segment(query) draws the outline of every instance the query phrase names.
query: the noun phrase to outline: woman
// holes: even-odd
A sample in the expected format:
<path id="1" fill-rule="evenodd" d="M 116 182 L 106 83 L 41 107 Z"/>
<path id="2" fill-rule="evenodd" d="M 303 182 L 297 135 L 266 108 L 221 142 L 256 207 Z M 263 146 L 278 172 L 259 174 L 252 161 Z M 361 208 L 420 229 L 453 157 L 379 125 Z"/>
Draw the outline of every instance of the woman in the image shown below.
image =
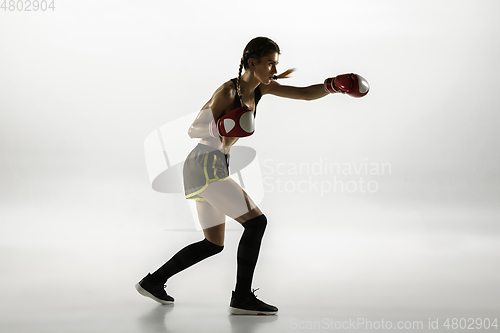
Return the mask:
<path id="1" fill-rule="evenodd" d="M 171 304 L 175 300 L 165 292 L 166 282 L 170 277 L 200 261 L 221 252 L 224 247 L 225 223 L 225 214 L 241 224 L 244 229 L 237 249 L 237 280 L 235 289 L 232 293 L 229 312 L 233 314 L 259 314 L 272 315 L 277 313 L 278 309 L 257 299 L 251 288 L 252 280 L 259 253 L 261 242 L 267 223 L 267 218 L 242 188 L 229 175 L 229 149 L 241 137 L 249 136 L 253 133 L 256 107 L 262 95 L 270 94 L 293 99 L 314 100 L 336 92 L 347 93 L 359 98 L 368 92 L 368 86 L 365 80 L 354 74 L 346 74 L 325 80 L 324 84 L 318 84 L 307 87 L 282 86 L 274 80 L 287 77 L 294 70 L 289 70 L 276 77 L 280 51 L 277 44 L 268 38 L 258 37 L 251 40 L 245 48 L 240 64 L 238 77 L 227 82 L 217 89 L 211 98 L 204 106 L 191 126 L 188 133 L 191 138 L 201 138 L 198 144 L 189 154 L 184 164 L 184 186 L 187 199 L 196 200 L 197 211 L 205 238 L 182 249 L 154 273 L 146 276 L 135 287 L 143 295 L 149 297 L 162 304 Z"/>

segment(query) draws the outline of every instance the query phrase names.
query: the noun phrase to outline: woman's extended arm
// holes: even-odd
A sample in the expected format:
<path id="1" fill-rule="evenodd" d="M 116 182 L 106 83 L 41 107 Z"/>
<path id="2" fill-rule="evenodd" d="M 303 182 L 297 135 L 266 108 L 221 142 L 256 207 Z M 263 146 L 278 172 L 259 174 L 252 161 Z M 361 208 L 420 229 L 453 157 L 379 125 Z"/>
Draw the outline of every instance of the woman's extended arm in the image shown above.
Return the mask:
<path id="1" fill-rule="evenodd" d="M 298 87 L 282 85 L 275 81 L 273 81 L 267 86 L 261 86 L 262 94 L 270 94 L 282 97 L 294 99 L 309 100 L 313 100 L 321 98 L 330 94 L 330 93 L 324 90 L 324 84 L 319 84 L 313 85 L 306 87 Z"/>
<path id="2" fill-rule="evenodd" d="M 313 100 L 318 99 L 330 94 L 330 93 L 325 91 L 324 86 L 323 84 L 315 84 L 317 85 L 313 85 L 304 88 L 305 92 L 304 93 L 304 99 L 307 100 Z"/>

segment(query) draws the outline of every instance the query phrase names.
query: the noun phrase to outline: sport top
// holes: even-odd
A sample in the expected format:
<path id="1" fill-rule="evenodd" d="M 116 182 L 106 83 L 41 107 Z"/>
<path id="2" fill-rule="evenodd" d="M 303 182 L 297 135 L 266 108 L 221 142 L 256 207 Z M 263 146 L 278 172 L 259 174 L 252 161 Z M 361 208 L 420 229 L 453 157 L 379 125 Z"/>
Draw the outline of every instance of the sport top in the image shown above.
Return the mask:
<path id="1" fill-rule="evenodd" d="M 256 115 L 257 104 L 261 98 L 261 93 L 259 85 L 255 90 L 254 92 L 255 94 L 255 102 L 254 119 Z M 235 97 L 235 103 L 236 107 L 241 107 L 241 103 L 237 93 Z M 234 78 L 230 80 L 234 83 L 236 90 L 237 88 L 237 78 Z"/>

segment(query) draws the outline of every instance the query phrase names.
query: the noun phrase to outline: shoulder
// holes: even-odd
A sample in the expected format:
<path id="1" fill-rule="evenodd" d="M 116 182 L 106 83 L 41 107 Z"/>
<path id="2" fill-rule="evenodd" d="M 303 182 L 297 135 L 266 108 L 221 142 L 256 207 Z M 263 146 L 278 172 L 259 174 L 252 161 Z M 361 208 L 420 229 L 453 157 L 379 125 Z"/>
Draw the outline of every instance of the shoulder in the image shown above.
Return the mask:
<path id="1" fill-rule="evenodd" d="M 233 83 L 229 80 L 216 89 L 209 101 L 204 105 L 195 120 L 193 124 L 200 123 L 207 123 L 214 119 L 218 119 L 224 114 L 231 110 L 233 105 L 236 92 L 235 91 Z"/>
<path id="2" fill-rule="evenodd" d="M 232 81 L 230 80 L 221 85 L 214 93 L 211 99 L 210 106 L 212 110 L 215 119 L 219 118 L 225 113 L 229 111 L 233 108 L 236 94 L 236 90 Z"/>
<path id="3" fill-rule="evenodd" d="M 232 103 L 233 102 L 236 95 L 236 90 L 234 87 L 234 85 L 231 80 L 229 80 L 221 85 L 215 92 L 212 98 L 213 103 L 219 106 L 223 105 L 226 106 Z"/>

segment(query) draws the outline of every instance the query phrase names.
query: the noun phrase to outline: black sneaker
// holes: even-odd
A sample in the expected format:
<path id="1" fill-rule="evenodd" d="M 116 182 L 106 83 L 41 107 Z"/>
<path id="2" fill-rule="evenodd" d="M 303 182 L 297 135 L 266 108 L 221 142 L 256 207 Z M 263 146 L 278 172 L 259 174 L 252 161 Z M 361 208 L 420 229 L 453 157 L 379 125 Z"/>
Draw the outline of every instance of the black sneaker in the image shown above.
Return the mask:
<path id="1" fill-rule="evenodd" d="M 229 309 L 228 310 L 230 314 L 237 315 L 274 315 L 278 312 L 278 308 L 274 306 L 267 304 L 260 300 L 256 298 L 255 292 L 259 288 L 252 290 L 252 292 L 246 295 L 241 296 L 232 291 L 232 296 Z"/>
<path id="2" fill-rule="evenodd" d="M 174 298 L 168 295 L 165 290 L 166 285 L 160 286 L 162 285 L 154 284 L 150 281 L 151 274 L 149 272 L 148 275 L 141 280 L 140 282 L 135 285 L 135 287 L 140 294 L 144 296 L 148 297 L 162 304 L 171 304 L 174 302 Z"/>

